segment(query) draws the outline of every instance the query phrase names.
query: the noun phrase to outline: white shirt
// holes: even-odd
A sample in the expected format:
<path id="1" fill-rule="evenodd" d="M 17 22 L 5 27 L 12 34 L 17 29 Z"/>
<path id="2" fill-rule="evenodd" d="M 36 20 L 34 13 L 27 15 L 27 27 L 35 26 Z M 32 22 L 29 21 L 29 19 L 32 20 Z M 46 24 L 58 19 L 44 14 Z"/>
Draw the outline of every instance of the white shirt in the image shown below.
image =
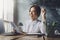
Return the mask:
<path id="1" fill-rule="evenodd" d="M 38 20 L 33 21 L 29 20 L 31 21 L 27 21 L 27 24 L 26 22 L 25 26 L 22 27 L 22 30 L 27 33 L 36 33 L 40 32 L 44 34 L 46 34 L 46 27 L 43 22 L 42 22 Z"/>

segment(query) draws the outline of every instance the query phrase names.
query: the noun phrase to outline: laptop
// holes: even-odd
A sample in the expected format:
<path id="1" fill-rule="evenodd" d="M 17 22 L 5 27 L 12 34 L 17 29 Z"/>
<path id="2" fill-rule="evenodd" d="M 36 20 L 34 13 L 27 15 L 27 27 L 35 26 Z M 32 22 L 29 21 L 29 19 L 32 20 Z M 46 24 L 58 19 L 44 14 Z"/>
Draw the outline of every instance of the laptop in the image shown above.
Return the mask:
<path id="1" fill-rule="evenodd" d="M 11 36 L 20 35 L 20 31 L 18 27 L 16 26 L 14 22 L 7 22 L 10 23 L 12 26 L 16 31 L 17 32 L 5 32 L 0 35 L 8 36 Z"/>

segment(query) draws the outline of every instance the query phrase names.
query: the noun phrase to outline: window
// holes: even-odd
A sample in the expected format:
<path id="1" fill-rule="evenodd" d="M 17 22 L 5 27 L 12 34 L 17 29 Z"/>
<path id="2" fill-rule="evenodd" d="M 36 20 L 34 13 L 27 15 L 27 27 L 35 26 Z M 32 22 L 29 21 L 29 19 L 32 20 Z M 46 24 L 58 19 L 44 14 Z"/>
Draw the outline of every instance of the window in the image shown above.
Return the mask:
<path id="1" fill-rule="evenodd" d="M 9 21 L 13 21 L 13 17 L 14 9 L 14 0 L 0 0 L 0 19 Z M 4 24 L 5 28 L 5 32 L 10 32 L 12 29 L 9 24 L 5 23 L 4 22 L 5 26 Z M 10 30 L 9 31 L 9 29 L 10 29 Z"/>

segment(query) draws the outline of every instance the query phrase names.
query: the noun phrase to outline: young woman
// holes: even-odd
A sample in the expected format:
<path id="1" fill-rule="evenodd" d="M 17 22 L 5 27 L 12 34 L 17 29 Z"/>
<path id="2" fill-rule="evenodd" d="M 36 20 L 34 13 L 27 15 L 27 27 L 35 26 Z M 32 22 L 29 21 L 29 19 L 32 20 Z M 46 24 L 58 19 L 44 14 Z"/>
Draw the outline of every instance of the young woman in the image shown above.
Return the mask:
<path id="1" fill-rule="evenodd" d="M 26 25 L 22 27 L 23 32 L 28 33 L 40 33 L 47 34 L 46 31 L 46 26 L 44 26 L 45 24 L 43 23 L 46 23 L 46 16 L 45 18 L 46 11 L 43 7 L 42 9 L 37 5 L 33 5 L 30 7 L 29 14 L 31 18 L 31 20 L 27 21 Z M 42 17 L 42 20 L 38 20 L 38 18 L 40 15 L 41 13 Z"/>

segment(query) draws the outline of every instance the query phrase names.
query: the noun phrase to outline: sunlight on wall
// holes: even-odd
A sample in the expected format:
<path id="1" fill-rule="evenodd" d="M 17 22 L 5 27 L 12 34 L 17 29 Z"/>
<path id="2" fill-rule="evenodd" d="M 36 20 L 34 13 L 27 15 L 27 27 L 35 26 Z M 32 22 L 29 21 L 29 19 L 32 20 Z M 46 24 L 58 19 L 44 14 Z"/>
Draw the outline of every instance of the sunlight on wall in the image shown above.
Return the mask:
<path id="1" fill-rule="evenodd" d="M 3 0 L 0 0 L 0 19 L 4 18 L 3 17 Z"/>
<path id="2" fill-rule="evenodd" d="M 13 21 L 13 15 L 14 9 L 13 11 L 14 7 L 14 1 L 12 0 L 4 0 L 4 20 Z"/>

